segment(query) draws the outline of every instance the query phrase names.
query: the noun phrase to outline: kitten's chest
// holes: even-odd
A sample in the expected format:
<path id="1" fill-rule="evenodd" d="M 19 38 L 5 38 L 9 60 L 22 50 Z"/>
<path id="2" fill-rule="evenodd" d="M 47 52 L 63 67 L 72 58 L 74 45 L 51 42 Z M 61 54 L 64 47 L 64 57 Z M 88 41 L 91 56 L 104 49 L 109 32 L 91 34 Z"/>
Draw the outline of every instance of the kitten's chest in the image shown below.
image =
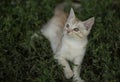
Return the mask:
<path id="1" fill-rule="evenodd" d="M 64 37 L 63 37 L 60 48 L 59 49 L 56 53 L 55 58 L 57 58 L 62 57 L 67 59 L 68 60 L 73 61 L 74 59 L 75 58 L 79 56 L 83 57 L 85 52 L 86 48 L 85 49 L 87 42 L 86 41 L 82 41 L 68 38 Z"/>
<path id="2" fill-rule="evenodd" d="M 63 38 L 60 50 L 60 54 L 64 57 L 69 60 L 74 60 L 72 59 L 78 56 L 83 55 L 84 55 L 84 53 L 86 49 L 85 47 L 86 47 L 87 42 L 86 41 L 74 40 L 76 39 Z"/>
<path id="3" fill-rule="evenodd" d="M 64 39 L 62 42 L 62 47 L 66 50 L 74 50 L 72 49 L 76 50 L 80 49 L 82 47 L 82 43 L 79 42 L 74 40 Z"/>
<path id="4" fill-rule="evenodd" d="M 67 51 L 71 52 L 69 51 L 73 52 L 74 51 L 79 52 L 79 50 L 83 49 L 85 47 L 85 43 L 83 41 L 77 40 L 66 38 L 64 38 L 62 42 L 62 48 L 66 51 Z"/>

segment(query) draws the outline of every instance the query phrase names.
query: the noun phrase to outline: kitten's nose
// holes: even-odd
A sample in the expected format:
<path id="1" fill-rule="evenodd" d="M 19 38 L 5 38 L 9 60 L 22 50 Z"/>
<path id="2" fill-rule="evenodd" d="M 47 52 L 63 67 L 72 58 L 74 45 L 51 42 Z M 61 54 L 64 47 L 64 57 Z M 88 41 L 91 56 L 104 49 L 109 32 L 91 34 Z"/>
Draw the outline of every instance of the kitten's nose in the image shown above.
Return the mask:
<path id="1" fill-rule="evenodd" d="M 67 33 L 70 33 L 72 30 L 71 29 L 67 29 Z"/>

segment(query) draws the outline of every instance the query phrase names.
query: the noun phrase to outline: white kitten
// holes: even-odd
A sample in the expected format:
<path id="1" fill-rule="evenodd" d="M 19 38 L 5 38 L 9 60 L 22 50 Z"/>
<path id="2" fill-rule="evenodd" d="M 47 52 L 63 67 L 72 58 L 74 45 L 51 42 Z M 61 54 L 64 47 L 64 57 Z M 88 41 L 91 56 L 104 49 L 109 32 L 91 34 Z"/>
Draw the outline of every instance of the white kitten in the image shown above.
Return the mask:
<path id="1" fill-rule="evenodd" d="M 84 82 L 80 77 L 80 70 L 82 61 L 85 54 L 86 48 L 86 46 L 88 42 L 87 37 L 90 32 L 91 29 L 93 24 L 94 24 L 94 17 L 91 18 L 83 22 L 78 20 L 75 16 L 74 12 L 72 8 L 71 9 L 69 16 L 61 9 L 63 8 L 59 9 L 57 7 L 57 10 L 55 10 L 55 13 L 51 20 L 45 25 L 43 27 L 41 30 L 43 35 L 50 41 L 52 49 L 55 55 L 54 58 L 57 59 L 59 64 L 63 66 L 64 73 L 67 79 L 71 79 L 69 78 L 73 77 L 73 81 L 78 82 Z M 74 63 L 73 70 L 71 69 L 69 65 L 68 60 Z"/>

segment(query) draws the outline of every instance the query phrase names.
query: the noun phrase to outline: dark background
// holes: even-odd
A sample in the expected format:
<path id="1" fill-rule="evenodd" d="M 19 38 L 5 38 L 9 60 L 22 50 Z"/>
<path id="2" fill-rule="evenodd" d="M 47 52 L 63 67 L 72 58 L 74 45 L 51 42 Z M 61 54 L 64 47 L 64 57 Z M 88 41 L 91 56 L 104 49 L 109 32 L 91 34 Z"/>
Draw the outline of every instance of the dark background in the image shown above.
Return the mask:
<path id="1" fill-rule="evenodd" d="M 50 44 L 46 38 L 41 35 L 40 30 L 41 26 L 47 22 L 53 15 L 53 11 L 55 7 L 58 3 L 62 2 L 64 0 L 0 0 L 0 82 L 71 82 L 68 80 L 66 80 L 63 74 L 61 65 L 60 67 L 53 58 L 53 54 L 51 48 L 50 49 Z M 87 47 L 87 50 L 86 55 L 82 64 L 81 77 L 85 80 L 89 82 L 119 82 L 120 76 L 120 0 L 81 0 L 82 9 L 75 9 L 76 16 L 81 20 L 85 20 L 93 16 L 96 18 L 95 23 L 89 36 L 89 43 Z M 31 37 L 34 33 L 38 33 L 39 34 L 39 38 L 35 38 L 34 42 L 31 42 Z M 69 11 L 71 6 L 69 5 L 71 2 L 70 0 L 66 0 L 64 1 L 68 3 L 68 7 L 64 8 L 67 12 Z"/>

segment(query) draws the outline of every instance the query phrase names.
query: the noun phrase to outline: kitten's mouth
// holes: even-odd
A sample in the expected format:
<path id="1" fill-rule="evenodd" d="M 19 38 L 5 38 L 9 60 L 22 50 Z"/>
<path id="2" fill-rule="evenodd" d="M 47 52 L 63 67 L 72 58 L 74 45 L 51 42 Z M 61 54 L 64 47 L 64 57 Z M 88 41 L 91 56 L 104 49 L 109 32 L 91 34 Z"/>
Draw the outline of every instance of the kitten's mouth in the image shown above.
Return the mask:
<path id="1" fill-rule="evenodd" d="M 67 33 L 69 33 L 71 32 L 67 30 Z"/>
<path id="2" fill-rule="evenodd" d="M 68 34 L 73 31 L 69 29 L 68 29 L 66 30 Z"/>

